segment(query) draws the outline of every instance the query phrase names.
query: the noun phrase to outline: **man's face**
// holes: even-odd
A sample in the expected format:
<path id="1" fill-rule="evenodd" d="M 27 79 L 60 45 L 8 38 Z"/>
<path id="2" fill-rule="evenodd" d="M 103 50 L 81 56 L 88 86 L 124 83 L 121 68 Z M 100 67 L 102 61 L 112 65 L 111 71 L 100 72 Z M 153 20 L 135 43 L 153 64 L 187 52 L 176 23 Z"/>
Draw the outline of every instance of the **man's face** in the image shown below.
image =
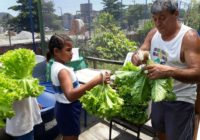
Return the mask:
<path id="1" fill-rule="evenodd" d="M 177 21 L 177 17 L 178 13 L 176 12 L 172 14 L 167 11 L 163 11 L 159 13 L 153 15 L 153 18 L 152 16 L 155 25 L 158 30 L 161 34 L 165 34 L 167 32 L 171 30 L 169 29 L 175 29 L 170 27 L 176 26 L 175 25 L 176 21 Z"/>

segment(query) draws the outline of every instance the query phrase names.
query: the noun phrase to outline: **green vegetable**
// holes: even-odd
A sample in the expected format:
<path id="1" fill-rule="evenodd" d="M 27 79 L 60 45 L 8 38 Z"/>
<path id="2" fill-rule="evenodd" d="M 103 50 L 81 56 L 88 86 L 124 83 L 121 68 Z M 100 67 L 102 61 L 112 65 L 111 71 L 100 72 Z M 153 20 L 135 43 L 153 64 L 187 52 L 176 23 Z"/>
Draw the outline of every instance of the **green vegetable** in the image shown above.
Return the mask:
<path id="1" fill-rule="evenodd" d="M 82 103 L 84 109 L 89 112 L 89 113 L 102 118 L 106 118 L 109 119 L 118 114 L 121 110 L 121 106 L 123 105 L 123 101 L 116 92 L 116 91 L 111 88 L 110 85 L 97 85 L 89 91 L 86 92 L 88 93 L 84 95 L 80 100 Z"/>
<path id="2" fill-rule="evenodd" d="M 154 102 L 167 101 L 174 101 L 176 99 L 176 95 L 172 92 L 173 88 L 173 79 L 169 78 L 165 79 L 157 79 L 152 81 L 151 97 Z"/>
<path id="3" fill-rule="evenodd" d="M 172 101 L 176 100 L 176 96 L 174 92 L 173 91 L 173 84 L 174 82 L 172 78 L 166 78 L 164 79 L 160 79 L 150 80 L 151 90 L 151 98 L 153 102 L 168 101 Z M 154 62 L 150 59 L 147 60 L 147 65 L 154 64 Z"/>
<path id="4" fill-rule="evenodd" d="M 11 50 L 7 52 L 0 57 L 0 62 L 3 63 L 3 67 L 1 67 L 3 73 L 7 76 L 14 79 L 20 79 L 28 77 L 32 77 L 32 73 L 33 69 L 36 64 L 36 61 L 34 52 L 30 50 L 26 49 L 17 49 L 15 50 Z"/>
<path id="5" fill-rule="evenodd" d="M 137 124 L 143 124 L 148 120 L 148 116 L 146 110 L 147 110 L 149 101 L 152 100 L 153 102 L 166 101 L 172 101 L 176 99 L 176 95 L 172 92 L 173 88 L 173 81 L 171 78 L 163 79 L 150 80 L 146 75 L 141 68 L 135 66 L 130 62 L 129 62 L 121 69 L 125 71 L 116 71 L 115 74 L 116 79 L 115 77 L 114 85 L 117 91 L 117 92 L 124 101 L 124 105 L 122 106 L 122 110 L 120 114 L 122 118 L 127 120 L 132 123 Z M 152 64 L 154 62 L 150 60 L 147 61 L 148 64 Z"/>
<path id="6" fill-rule="evenodd" d="M 21 100 L 25 98 L 30 96 L 32 97 L 36 97 L 40 95 L 43 91 L 44 87 L 39 85 L 39 80 L 36 78 L 32 78 L 32 73 L 33 69 L 36 64 L 35 54 L 31 50 L 25 49 L 15 49 L 17 50 L 12 50 L 7 52 L 0 57 L 0 63 L 2 64 L 0 67 L 0 128 L 5 126 L 5 119 L 13 117 L 15 113 L 12 107 L 13 103 L 18 100 Z"/>
<path id="7" fill-rule="evenodd" d="M 150 98 L 149 81 L 145 74 L 144 74 L 142 69 L 138 67 L 133 65 L 133 64 L 129 62 L 121 69 L 125 71 L 116 71 L 115 74 L 116 78 L 114 82 L 114 84 L 119 95 L 124 101 L 124 105 L 122 106 L 122 110 L 120 114 L 120 117 L 124 119 L 129 121 L 130 123 L 139 124 L 143 124 L 148 120 L 148 116 L 146 112 Z"/>

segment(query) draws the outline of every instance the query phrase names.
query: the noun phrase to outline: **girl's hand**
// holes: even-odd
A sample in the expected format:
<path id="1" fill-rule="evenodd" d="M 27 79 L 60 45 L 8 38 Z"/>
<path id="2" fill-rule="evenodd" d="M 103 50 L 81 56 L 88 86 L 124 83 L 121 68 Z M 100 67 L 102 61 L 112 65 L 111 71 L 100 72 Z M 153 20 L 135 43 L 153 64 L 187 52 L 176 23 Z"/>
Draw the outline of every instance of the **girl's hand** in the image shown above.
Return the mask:
<path id="1" fill-rule="evenodd" d="M 102 72 L 94 78 L 97 80 L 97 84 L 102 84 L 103 83 L 107 84 L 110 83 L 110 73 L 106 71 L 107 72 L 103 71 L 105 72 Z"/>
<path id="2" fill-rule="evenodd" d="M 109 82 L 110 84 L 110 76 L 111 76 L 110 72 L 106 72 L 108 71 L 104 72 L 101 73 L 102 77 L 102 83 L 108 84 Z"/>

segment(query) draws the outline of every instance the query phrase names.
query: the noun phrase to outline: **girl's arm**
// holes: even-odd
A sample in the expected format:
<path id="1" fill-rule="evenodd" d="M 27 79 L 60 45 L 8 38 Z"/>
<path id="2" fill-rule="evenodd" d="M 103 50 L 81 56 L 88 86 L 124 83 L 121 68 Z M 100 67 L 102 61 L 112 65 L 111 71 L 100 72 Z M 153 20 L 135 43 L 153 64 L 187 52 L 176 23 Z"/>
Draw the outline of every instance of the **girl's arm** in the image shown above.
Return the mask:
<path id="1" fill-rule="evenodd" d="M 108 74 L 109 73 L 105 74 L 105 79 L 104 77 L 103 79 L 104 75 L 102 74 L 100 74 L 98 75 L 90 81 L 77 88 L 73 88 L 72 81 L 69 71 L 68 71 L 64 69 L 63 69 L 59 72 L 58 76 L 60 83 L 62 89 L 64 93 L 68 100 L 72 102 L 78 99 L 83 95 L 84 95 L 86 91 L 91 89 L 95 86 L 104 82 L 108 82 L 110 79 L 110 75 Z"/>

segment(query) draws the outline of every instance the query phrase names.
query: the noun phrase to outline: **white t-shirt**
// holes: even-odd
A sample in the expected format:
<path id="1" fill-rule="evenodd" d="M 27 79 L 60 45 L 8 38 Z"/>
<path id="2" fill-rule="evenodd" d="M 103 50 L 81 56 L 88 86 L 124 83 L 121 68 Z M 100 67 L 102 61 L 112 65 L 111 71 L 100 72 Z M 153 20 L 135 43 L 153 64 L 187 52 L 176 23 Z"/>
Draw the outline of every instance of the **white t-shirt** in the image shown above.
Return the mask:
<path id="1" fill-rule="evenodd" d="M 28 133 L 32 131 L 34 126 L 42 122 L 40 111 L 40 109 L 37 102 L 36 98 L 32 97 L 28 97 L 24 99 L 23 100 L 14 102 L 13 107 L 13 108 L 15 112 L 15 116 L 9 119 L 9 118 L 7 119 L 6 124 L 6 133 L 12 136 L 21 136 Z"/>
<path id="2" fill-rule="evenodd" d="M 60 88 L 60 83 L 58 77 L 59 72 L 63 69 L 67 69 L 65 70 L 69 71 L 71 79 L 72 79 L 73 84 L 74 88 L 79 87 L 79 83 L 77 78 L 73 70 L 73 68 L 69 67 L 67 67 L 67 66 L 55 61 L 52 65 L 51 68 L 51 78 L 53 86 Z M 63 93 L 59 93 L 57 92 L 55 93 L 56 101 L 60 102 L 61 103 L 67 104 L 71 103 L 66 97 L 62 91 L 61 92 Z"/>

